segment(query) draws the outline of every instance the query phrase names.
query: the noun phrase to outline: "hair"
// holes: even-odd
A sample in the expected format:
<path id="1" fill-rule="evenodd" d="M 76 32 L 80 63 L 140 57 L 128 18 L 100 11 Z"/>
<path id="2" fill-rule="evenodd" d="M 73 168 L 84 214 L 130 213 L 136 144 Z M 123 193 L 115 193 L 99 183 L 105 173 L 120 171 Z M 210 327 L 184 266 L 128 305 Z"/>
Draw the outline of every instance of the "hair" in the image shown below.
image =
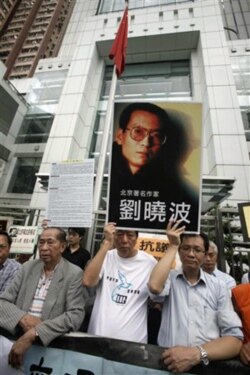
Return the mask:
<path id="1" fill-rule="evenodd" d="M 161 130 L 163 130 L 166 134 L 169 123 L 169 119 L 168 115 L 165 110 L 158 106 L 152 103 L 136 102 L 137 103 L 132 103 L 125 107 L 120 116 L 119 121 L 119 126 L 124 132 L 130 119 L 132 113 L 138 110 L 142 110 L 154 114 L 158 117 L 160 125 Z"/>
<path id="2" fill-rule="evenodd" d="M 118 231 L 126 232 L 131 231 L 129 232 L 134 232 L 136 236 L 136 238 L 138 238 L 139 232 L 135 230 L 125 229 L 123 229 L 119 230 L 121 229 L 117 229 L 117 231 L 120 230 Z"/>
<path id="3" fill-rule="evenodd" d="M 181 243 L 182 245 L 182 243 L 185 238 L 196 237 L 201 237 L 203 240 L 205 251 L 206 254 L 209 248 L 209 241 L 208 236 L 204 233 L 200 232 L 202 233 L 197 234 L 187 233 L 182 233 L 180 237 Z"/>
<path id="4" fill-rule="evenodd" d="M 8 239 L 7 240 L 9 247 L 11 246 L 12 242 L 12 238 L 11 237 L 6 231 L 0 230 L 0 235 L 4 236 Z"/>
<path id="5" fill-rule="evenodd" d="M 215 254 L 218 254 L 218 247 L 217 246 L 213 241 L 209 241 L 209 247 L 211 247 L 214 251 Z"/>
<path id="6" fill-rule="evenodd" d="M 55 227 L 51 226 L 52 227 L 48 227 L 43 230 L 43 233 L 48 230 L 52 229 L 53 230 L 57 230 L 57 234 L 56 236 L 59 241 L 63 243 L 64 243 L 68 242 L 66 240 L 66 233 L 63 229 L 59 227 Z"/>
<path id="7" fill-rule="evenodd" d="M 68 229 L 68 233 L 70 231 L 76 232 L 80 237 L 83 237 L 85 234 L 86 230 L 85 228 L 73 227 L 69 227 Z"/>

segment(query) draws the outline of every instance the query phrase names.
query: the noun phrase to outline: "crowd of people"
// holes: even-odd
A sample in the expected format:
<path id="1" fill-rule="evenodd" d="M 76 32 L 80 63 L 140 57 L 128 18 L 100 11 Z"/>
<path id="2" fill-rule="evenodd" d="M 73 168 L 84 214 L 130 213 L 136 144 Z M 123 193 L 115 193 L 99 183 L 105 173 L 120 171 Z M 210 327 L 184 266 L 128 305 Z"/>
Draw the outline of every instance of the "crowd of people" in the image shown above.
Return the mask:
<path id="1" fill-rule="evenodd" d="M 67 233 L 59 227 L 48 227 L 43 230 L 38 241 L 39 258 L 28 261 L 22 265 L 9 258 L 12 237 L 5 231 L 0 231 L 0 327 L 15 335 L 16 339 L 8 355 L 8 364 L 17 369 L 22 365 L 24 353 L 37 338 L 45 346 L 57 337 L 71 331 L 84 330 L 94 335 L 148 344 L 148 320 L 149 302 L 153 305 L 161 306 L 161 321 L 159 326 L 157 343 L 162 349 L 162 360 L 167 371 L 175 372 L 187 372 L 194 366 L 200 364 L 207 366 L 211 361 L 231 359 L 237 357 L 246 365 L 250 366 L 250 282 L 236 286 L 233 278 L 217 269 L 218 250 L 215 244 L 209 241 L 205 234 L 190 234 L 181 220 L 169 220 L 166 231 L 169 244 L 164 256 L 157 262 L 152 255 L 137 250 L 138 232 L 131 230 L 120 230 L 113 221 L 104 226 L 104 237 L 99 250 L 91 260 L 88 251 L 81 246 L 85 230 L 80 228 L 69 228 Z M 96 292 L 89 324 L 84 326 L 85 307 L 89 302 L 89 288 L 95 288 Z M 176 269 L 171 268 L 178 252 L 182 267 Z"/>

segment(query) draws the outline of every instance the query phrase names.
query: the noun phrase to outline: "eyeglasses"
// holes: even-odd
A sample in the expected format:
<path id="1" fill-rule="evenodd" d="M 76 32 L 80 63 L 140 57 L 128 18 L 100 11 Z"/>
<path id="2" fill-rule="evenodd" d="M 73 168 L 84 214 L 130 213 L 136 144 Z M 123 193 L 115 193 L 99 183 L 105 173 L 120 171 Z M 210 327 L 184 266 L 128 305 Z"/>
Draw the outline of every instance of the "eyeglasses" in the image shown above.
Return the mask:
<path id="1" fill-rule="evenodd" d="M 151 141 L 154 145 L 160 145 L 164 144 L 167 138 L 161 131 L 153 130 L 149 130 L 144 128 L 140 126 L 135 126 L 137 127 L 130 128 L 126 128 L 125 130 L 130 132 L 130 137 L 134 140 L 138 142 L 142 141 L 143 140 L 148 136 L 150 137 Z"/>
<path id="2" fill-rule="evenodd" d="M 204 255 L 205 251 L 205 250 L 197 246 L 183 245 L 184 246 L 180 246 L 180 251 L 181 249 L 184 253 L 188 253 L 192 250 L 194 254 L 199 255 L 203 253 Z"/>

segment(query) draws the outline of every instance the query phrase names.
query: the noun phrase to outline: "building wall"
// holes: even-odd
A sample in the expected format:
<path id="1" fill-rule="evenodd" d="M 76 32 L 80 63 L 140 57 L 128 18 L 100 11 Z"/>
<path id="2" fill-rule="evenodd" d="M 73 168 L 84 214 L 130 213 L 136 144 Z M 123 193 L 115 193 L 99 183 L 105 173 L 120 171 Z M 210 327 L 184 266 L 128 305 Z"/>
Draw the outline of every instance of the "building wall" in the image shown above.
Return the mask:
<path id="1" fill-rule="evenodd" d="M 4 18 L 0 26 L 0 58 L 5 64 L 7 68 L 4 78 L 19 78 L 32 77 L 38 62 L 39 58 L 48 58 L 53 56 L 57 56 L 65 30 L 75 2 L 74 0 L 37 0 L 35 1 L 21 0 L 12 1 L 13 5 L 11 7 L 9 1 L 5 1 L 0 6 L 0 23 L 1 21 L 1 14 Z M 6 2 L 10 11 L 7 12 Z"/>
<path id="2" fill-rule="evenodd" d="M 198 1 L 138 9 L 129 11 L 129 37 L 126 64 L 184 59 L 190 57 L 192 77 L 193 100 L 203 102 L 203 118 L 204 134 L 202 175 L 236 177 L 235 187 L 230 198 L 231 203 L 249 200 L 249 153 L 245 136 L 230 59 L 231 45 L 226 39 L 219 2 L 215 0 Z M 77 0 L 57 58 L 40 60 L 36 72 L 50 71 L 52 75 L 61 69 L 60 64 L 67 64 L 68 72 L 58 104 L 55 109 L 55 117 L 40 168 L 40 173 L 49 173 L 51 163 L 69 159 L 76 160 L 88 157 L 104 74 L 105 64 L 111 64 L 107 57 L 118 26 L 122 12 L 96 15 L 98 0 Z M 47 195 L 37 181 L 31 203 L 31 207 L 46 207 Z M 249 40 L 244 40 L 240 43 L 246 47 Z"/>

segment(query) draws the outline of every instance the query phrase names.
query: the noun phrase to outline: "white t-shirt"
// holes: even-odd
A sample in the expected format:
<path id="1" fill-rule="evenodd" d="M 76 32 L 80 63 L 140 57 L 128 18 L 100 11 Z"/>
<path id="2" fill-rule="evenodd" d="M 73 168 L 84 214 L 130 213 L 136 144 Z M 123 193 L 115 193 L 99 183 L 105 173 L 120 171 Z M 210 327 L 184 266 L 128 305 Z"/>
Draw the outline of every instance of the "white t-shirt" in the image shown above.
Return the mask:
<path id="1" fill-rule="evenodd" d="M 91 334 L 125 340 L 146 343 L 147 341 L 147 301 L 150 294 L 148 287 L 148 283 L 151 272 L 157 262 L 152 256 L 140 250 L 134 257 L 128 258 L 123 258 L 119 256 L 116 249 L 107 252 L 102 268 L 100 276 L 100 283 L 98 287 L 95 301 L 88 330 Z"/>

